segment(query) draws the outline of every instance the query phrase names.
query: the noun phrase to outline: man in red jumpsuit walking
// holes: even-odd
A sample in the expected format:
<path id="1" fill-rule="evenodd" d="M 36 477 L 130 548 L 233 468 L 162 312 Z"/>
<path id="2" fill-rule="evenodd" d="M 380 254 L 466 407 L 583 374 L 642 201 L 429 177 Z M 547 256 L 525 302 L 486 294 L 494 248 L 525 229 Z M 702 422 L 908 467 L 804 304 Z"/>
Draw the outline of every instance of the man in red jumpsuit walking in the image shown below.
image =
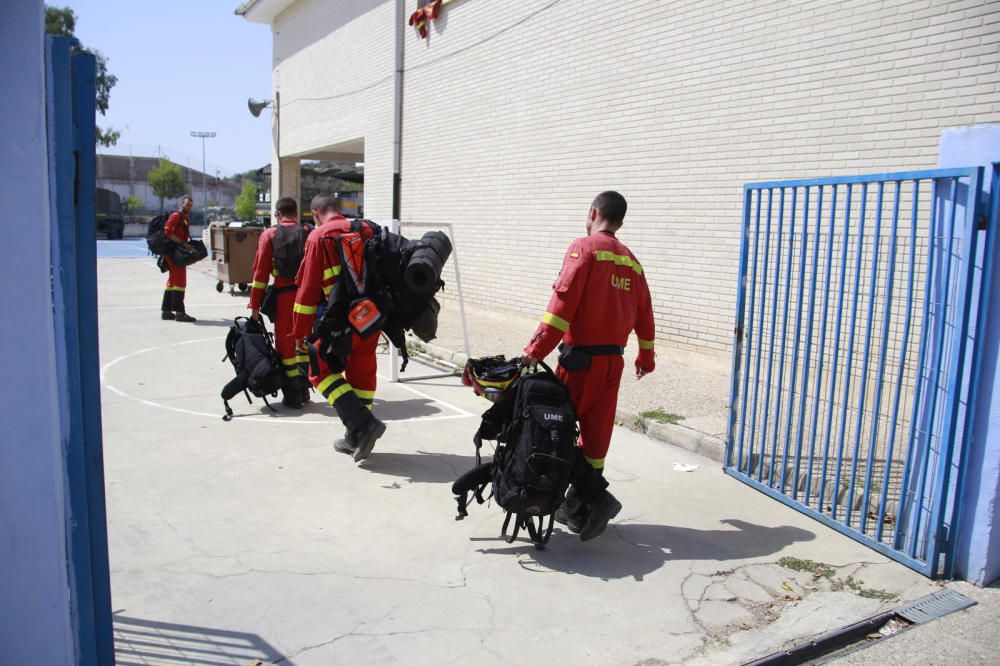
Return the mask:
<path id="1" fill-rule="evenodd" d="M 285 406 L 300 409 L 308 399 L 309 383 L 299 366 L 305 367 L 308 362 L 308 356 L 296 351 L 295 339 L 292 334 L 293 310 L 297 290 L 295 279 L 304 255 L 304 245 L 311 228 L 299 223 L 297 202 L 291 198 L 282 198 L 275 203 L 275 210 L 279 219 L 277 225 L 265 229 L 260 236 L 255 258 L 249 305 L 253 319 L 261 321 L 260 311 L 270 276 L 274 276 L 271 296 L 274 300 L 273 311 L 275 331 L 275 349 L 281 360 L 285 373 L 282 402 Z"/>
<path id="2" fill-rule="evenodd" d="M 598 474 L 603 474 L 604 462 L 611 440 L 619 387 L 624 365 L 623 354 L 630 333 L 635 330 L 640 346 L 634 369 L 637 379 L 654 370 L 654 319 L 647 282 L 641 265 L 632 253 L 615 235 L 622 225 L 627 208 L 626 199 L 617 192 L 607 191 L 597 195 L 590 208 L 586 226 L 587 236 L 575 239 L 567 251 L 547 309 L 538 328 L 523 353 L 524 363 L 533 364 L 545 357 L 562 341 L 557 374 L 567 386 L 580 422 L 580 445 L 588 463 Z M 556 514 L 556 519 L 586 540 L 600 533 L 621 508 L 621 504 L 605 490 L 598 498 L 580 496 L 584 485 L 574 481 L 564 504 Z"/>
<path id="3" fill-rule="evenodd" d="M 168 254 L 164 257 L 168 267 L 168 276 L 161 306 L 161 319 L 185 322 L 194 322 L 195 318 L 185 313 L 184 301 L 186 284 L 186 266 L 176 266 Z M 190 248 L 189 218 L 193 205 L 193 199 L 185 194 L 180 203 L 180 209 L 170 215 L 164 225 L 164 235 L 175 243 Z"/>
<path id="4" fill-rule="evenodd" d="M 337 367 L 330 368 L 323 358 L 318 358 L 318 374 L 311 366 L 309 381 L 336 409 L 346 429 L 346 436 L 334 442 L 334 447 L 338 452 L 350 454 L 356 462 L 369 456 L 376 440 L 385 432 L 386 426 L 371 413 L 376 387 L 376 350 L 379 338 L 377 334 L 364 338 L 351 331 L 350 336 L 351 351 Z M 351 232 L 351 222 L 340 214 L 339 199 L 329 195 L 318 195 L 311 204 L 318 225 L 306 241 L 304 258 L 296 279 L 298 290 L 295 297 L 292 332 L 298 350 L 307 349 L 304 339 L 311 334 L 319 303 L 326 300 L 340 277 L 342 266 L 336 246 L 340 236 Z M 365 241 L 372 236 L 372 228 L 366 224 L 360 232 Z M 317 341 L 319 347 L 324 341 Z"/>

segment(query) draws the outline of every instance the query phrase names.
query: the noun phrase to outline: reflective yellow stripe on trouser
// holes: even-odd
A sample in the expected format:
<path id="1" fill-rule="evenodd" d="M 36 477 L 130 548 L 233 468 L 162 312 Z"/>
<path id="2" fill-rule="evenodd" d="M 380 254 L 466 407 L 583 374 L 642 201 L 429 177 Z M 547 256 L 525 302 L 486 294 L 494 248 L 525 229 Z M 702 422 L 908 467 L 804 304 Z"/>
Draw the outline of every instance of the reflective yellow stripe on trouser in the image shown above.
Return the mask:
<path id="1" fill-rule="evenodd" d="M 343 377 L 342 373 L 336 373 L 330 375 L 322 380 L 316 387 L 332 406 L 336 406 L 336 401 L 346 394 L 352 392 L 352 388 Z"/>
<path id="2" fill-rule="evenodd" d="M 288 358 L 282 358 L 281 361 L 284 367 L 286 376 L 291 378 L 300 376 L 302 374 L 299 365 L 301 356 L 295 356 Z M 307 363 L 308 361 L 308 357 L 304 357 Z"/>
<path id="3" fill-rule="evenodd" d="M 373 408 L 373 403 L 375 395 L 375 391 L 371 391 L 354 388 L 354 392 L 358 397 L 363 405 L 370 410 Z"/>
<path id="4" fill-rule="evenodd" d="M 592 468 L 597 469 L 603 469 L 604 467 L 605 459 L 597 459 L 586 457 L 586 461 Z"/>

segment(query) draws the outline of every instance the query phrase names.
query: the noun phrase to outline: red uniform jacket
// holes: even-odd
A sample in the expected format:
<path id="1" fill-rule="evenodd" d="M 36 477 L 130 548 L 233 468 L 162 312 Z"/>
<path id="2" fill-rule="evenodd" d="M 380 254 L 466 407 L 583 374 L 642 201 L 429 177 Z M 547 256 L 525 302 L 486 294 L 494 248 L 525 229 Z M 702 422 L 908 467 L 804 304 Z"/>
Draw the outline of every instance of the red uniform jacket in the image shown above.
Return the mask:
<path id="1" fill-rule="evenodd" d="M 292 333 L 294 338 L 305 338 L 311 333 L 319 303 L 328 296 L 341 271 L 340 260 L 333 243 L 326 239 L 334 238 L 350 231 L 351 221 L 338 214 L 318 227 L 308 236 L 305 246 L 305 255 L 295 281 L 298 286 L 293 311 L 294 315 Z M 363 225 L 362 237 L 366 240 L 372 236 L 371 226 Z"/>
<path id="2" fill-rule="evenodd" d="M 574 346 L 612 345 L 625 346 L 630 332 L 635 329 L 640 349 L 638 364 L 648 371 L 653 370 L 653 349 L 655 330 L 650 294 L 642 267 L 630 250 L 610 233 L 600 232 L 574 240 L 566 254 L 560 274 L 553 286 L 553 293 L 542 322 L 523 353 L 539 359 L 546 357 L 561 340 Z"/>
<path id="3" fill-rule="evenodd" d="M 277 268 L 273 265 L 273 249 L 272 242 L 278 226 L 272 226 L 264 230 L 260 235 L 255 258 L 250 296 L 249 309 L 259 309 L 270 275 L 274 276 L 275 287 L 287 286 L 295 283 L 295 279 L 288 279 L 280 277 L 277 272 Z M 300 224 L 296 221 L 281 219 L 278 224 L 282 226 L 290 226 Z M 310 233 L 310 226 L 305 226 L 306 234 Z"/>
<path id="4" fill-rule="evenodd" d="M 164 234 L 168 236 L 174 235 L 181 239 L 182 243 L 190 240 L 189 225 L 189 216 L 178 211 L 170 215 L 164 225 Z"/>

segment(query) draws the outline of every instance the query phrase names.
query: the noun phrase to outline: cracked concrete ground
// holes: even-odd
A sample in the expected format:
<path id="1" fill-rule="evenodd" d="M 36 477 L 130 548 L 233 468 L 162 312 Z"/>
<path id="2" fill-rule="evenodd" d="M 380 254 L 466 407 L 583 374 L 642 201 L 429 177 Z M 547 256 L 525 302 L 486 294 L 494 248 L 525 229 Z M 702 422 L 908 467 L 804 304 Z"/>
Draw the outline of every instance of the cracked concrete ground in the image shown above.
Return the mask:
<path id="1" fill-rule="evenodd" d="M 105 458 L 115 632 L 119 663 L 308 664 L 505 664 L 538 663 L 608 664 L 663 663 L 730 664 L 750 660 L 929 593 L 937 587 L 921 576 L 724 475 L 717 463 L 624 429 L 616 429 L 606 473 L 625 508 L 601 538 L 586 544 L 558 528 L 546 550 L 500 538 L 501 514 L 494 505 L 473 505 L 466 520 L 456 522 L 450 482 L 475 462 L 471 437 L 487 404 L 453 378 L 381 385 L 375 411 L 390 426 L 370 459 L 358 465 L 331 448 L 342 427 L 330 409 L 316 404 L 299 413 L 236 399 L 232 403 L 239 417 L 224 424 L 219 391 L 232 373 L 220 360 L 228 320 L 245 312 L 246 297 L 215 293 L 213 276 L 190 270 L 187 307 L 200 320 L 194 325 L 158 320 L 163 278 L 149 259 L 103 259 L 99 267 Z M 828 580 L 778 564 L 787 557 L 825 563 L 836 569 Z M 830 583 L 847 577 L 895 597 L 874 600 Z M 691 473 L 673 471 L 676 462 L 699 466 Z"/>

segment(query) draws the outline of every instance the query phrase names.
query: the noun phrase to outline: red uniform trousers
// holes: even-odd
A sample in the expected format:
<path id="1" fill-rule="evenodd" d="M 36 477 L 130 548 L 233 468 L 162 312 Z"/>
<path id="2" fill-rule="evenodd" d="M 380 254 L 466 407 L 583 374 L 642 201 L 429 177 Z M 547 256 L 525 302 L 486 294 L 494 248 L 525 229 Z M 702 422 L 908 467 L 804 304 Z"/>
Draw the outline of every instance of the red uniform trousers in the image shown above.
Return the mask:
<path id="1" fill-rule="evenodd" d="M 309 382 L 336 408 L 336 401 L 347 391 L 353 391 L 363 405 L 370 410 L 373 405 L 377 383 L 377 364 L 376 351 L 380 336 L 375 334 L 365 339 L 352 332 L 352 353 L 348 356 L 346 367 L 342 373 L 332 373 L 322 358 L 318 358 L 319 374 L 314 376 L 310 367 Z"/>
<path id="2" fill-rule="evenodd" d="M 579 419 L 581 436 L 581 446 L 584 454 L 591 466 L 601 470 L 610 445 L 616 411 L 618 392 L 623 371 L 624 364 L 622 355 L 593 355 L 591 365 L 586 369 L 570 372 L 559 366 L 556 374 L 567 386 Z"/>
<path id="3" fill-rule="evenodd" d="M 166 312 L 185 312 L 184 299 L 186 287 L 186 266 L 175 266 L 169 256 L 165 257 L 168 268 L 168 275 L 164 293 L 163 304 L 161 309 Z"/>
<path id="4" fill-rule="evenodd" d="M 294 289 L 276 293 L 274 346 L 277 353 L 282 362 L 285 373 L 288 378 L 294 378 L 303 375 L 299 368 L 308 363 L 308 355 L 296 352 L 294 337 L 292 335 L 293 313 L 296 293 Z"/>

